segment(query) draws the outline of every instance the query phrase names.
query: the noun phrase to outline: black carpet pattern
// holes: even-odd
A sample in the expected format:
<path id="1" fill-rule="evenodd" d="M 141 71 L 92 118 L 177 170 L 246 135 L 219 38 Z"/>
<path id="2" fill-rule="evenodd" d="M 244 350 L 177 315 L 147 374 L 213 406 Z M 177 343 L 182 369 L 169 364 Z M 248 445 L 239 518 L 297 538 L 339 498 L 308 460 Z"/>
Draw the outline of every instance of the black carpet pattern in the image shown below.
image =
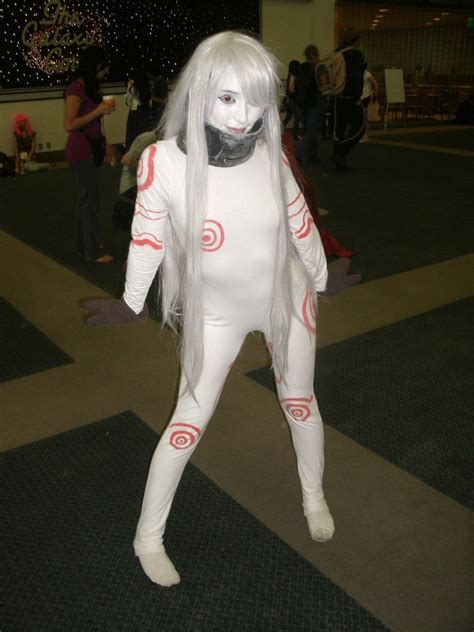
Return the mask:
<path id="1" fill-rule="evenodd" d="M 454 303 L 324 348 L 317 352 L 315 391 L 324 420 L 329 425 L 428 484 L 468 507 L 473 507 L 474 480 L 472 466 L 474 439 L 472 416 L 474 405 L 472 390 L 473 363 L 472 356 L 472 324 L 474 320 L 474 298 Z M 247 374 L 254 380 L 270 389 L 274 389 L 273 374 L 265 368 Z"/>
<path id="2" fill-rule="evenodd" d="M 1 630 L 6 632 L 110 630 L 191 631 L 267 630 L 302 631 L 378 631 L 386 628 L 344 592 L 312 566 L 191 465 L 187 467 L 169 518 L 167 548 L 183 578 L 180 586 L 162 590 L 147 579 L 133 555 L 132 544 L 146 473 L 157 436 L 132 413 L 128 412 L 0 455 L 2 504 L 1 541 L 4 550 L 1 567 Z"/>
<path id="3" fill-rule="evenodd" d="M 15 379 L 53 368 L 59 367 L 73 362 L 73 360 L 46 336 L 29 322 L 2 297 L 0 297 L 0 382 Z"/>

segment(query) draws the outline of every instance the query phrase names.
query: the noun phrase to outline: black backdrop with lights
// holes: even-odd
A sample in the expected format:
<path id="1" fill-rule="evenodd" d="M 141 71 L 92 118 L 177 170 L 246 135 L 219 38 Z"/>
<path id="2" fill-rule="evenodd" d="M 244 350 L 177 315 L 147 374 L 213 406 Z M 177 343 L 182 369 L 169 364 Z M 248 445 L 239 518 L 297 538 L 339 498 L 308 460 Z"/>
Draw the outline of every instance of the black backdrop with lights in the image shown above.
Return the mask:
<path id="1" fill-rule="evenodd" d="M 0 85 L 4 88 L 17 88 L 64 85 L 76 63 L 78 53 L 82 47 L 92 43 L 102 45 L 108 52 L 111 61 L 109 81 L 124 81 L 132 68 L 141 67 L 150 72 L 174 78 L 198 42 L 210 34 L 228 29 L 237 29 L 260 33 L 260 0 L 87 0 L 0 0 L 0 22 L 3 26 L 4 53 L 0 60 Z"/>

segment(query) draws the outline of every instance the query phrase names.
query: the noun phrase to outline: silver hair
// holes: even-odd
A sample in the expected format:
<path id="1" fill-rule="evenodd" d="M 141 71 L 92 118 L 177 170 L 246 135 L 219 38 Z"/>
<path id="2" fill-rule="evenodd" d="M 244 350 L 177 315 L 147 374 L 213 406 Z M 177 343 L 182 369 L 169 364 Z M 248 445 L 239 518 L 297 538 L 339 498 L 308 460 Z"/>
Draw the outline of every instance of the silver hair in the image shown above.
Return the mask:
<path id="1" fill-rule="evenodd" d="M 193 393 L 202 370 L 203 360 L 203 312 L 201 260 L 202 256 L 201 241 L 207 206 L 207 182 L 208 156 L 204 125 L 207 108 L 215 100 L 222 85 L 221 81 L 231 68 L 238 76 L 244 96 L 251 105 L 264 106 L 264 133 L 261 142 L 266 143 L 270 159 L 272 184 L 280 215 L 277 256 L 272 308 L 270 316 L 272 332 L 273 362 L 283 372 L 286 365 L 289 325 L 292 308 L 290 277 L 290 265 L 298 265 L 290 237 L 286 194 L 283 177 L 280 121 L 277 102 L 279 90 L 278 63 L 274 56 L 257 40 L 242 33 L 229 31 L 209 37 L 198 46 L 181 73 L 170 98 L 158 129 L 164 139 L 175 137 L 180 131 L 185 130 L 187 151 L 184 204 L 186 223 L 184 234 L 180 234 L 178 227 L 168 223 L 166 238 L 167 248 L 161 271 L 161 294 L 163 315 L 166 323 L 181 334 L 181 363 L 187 382 L 187 388 Z"/>

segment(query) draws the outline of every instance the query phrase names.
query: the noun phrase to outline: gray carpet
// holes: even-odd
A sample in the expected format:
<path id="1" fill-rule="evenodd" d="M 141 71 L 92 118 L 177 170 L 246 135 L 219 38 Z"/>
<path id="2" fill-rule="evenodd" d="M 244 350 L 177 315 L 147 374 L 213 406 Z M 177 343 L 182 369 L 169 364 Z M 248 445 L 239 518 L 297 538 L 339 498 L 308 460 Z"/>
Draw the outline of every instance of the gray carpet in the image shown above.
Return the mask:
<path id="1" fill-rule="evenodd" d="M 467 507 L 473 507 L 474 480 L 472 466 L 474 439 L 472 420 L 474 401 L 472 390 L 473 363 L 472 344 L 472 324 L 474 320 L 474 299 L 466 299 L 321 349 L 317 355 L 315 391 L 325 422 L 339 431 Z M 273 377 L 268 369 L 260 369 L 247 375 L 269 389 L 274 389 Z"/>
<path id="2" fill-rule="evenodd" d="M 132 542 L 148 466 L 157 436 L 133 414 L 128 412 L 0 455 L 2 564 L 0 568 L 1 594 L 1 629 L 6 632 L 119 630 L 156 631 L 269 631 L 377 631 L 386 629 L 350 597 L 236 503 L 192 465 L 186 469 L 169 518 L 167 548 L 183 577 L 180 585 L 171 589 L 162 589 L 147 580 L 132 552 Z"/>

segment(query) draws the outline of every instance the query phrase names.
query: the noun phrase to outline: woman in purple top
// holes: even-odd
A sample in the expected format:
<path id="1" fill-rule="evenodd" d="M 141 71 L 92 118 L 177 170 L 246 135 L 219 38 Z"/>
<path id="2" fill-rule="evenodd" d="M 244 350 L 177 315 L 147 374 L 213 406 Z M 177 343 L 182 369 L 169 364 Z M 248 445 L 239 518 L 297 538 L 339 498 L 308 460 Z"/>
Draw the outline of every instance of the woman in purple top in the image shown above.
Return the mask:
<path id="1" fill-rule="evenodd" d="M 91 145 L 89 139 L 99 139 L 102 135 L 101 117 L 105 114 L 109 114 L 116 109 L 114 101 L 102 101 L 99 82 L 108 74 L 109 66 L 105 51 L 98 47 L 92 46 L 85 49 L 80 55 L 78 67 L 64 93 L 65 103 L 65 128 L 69 135 L 65 150 L 66 158 L 75 173 L 79 194 L 76 212 L 76 241 L 78 250 L 88 262 L 109 263 L 114 258 L 104 252 L 101 244 L 99 223 L 100 201 L 99 175 L 91 153 Z"/>

